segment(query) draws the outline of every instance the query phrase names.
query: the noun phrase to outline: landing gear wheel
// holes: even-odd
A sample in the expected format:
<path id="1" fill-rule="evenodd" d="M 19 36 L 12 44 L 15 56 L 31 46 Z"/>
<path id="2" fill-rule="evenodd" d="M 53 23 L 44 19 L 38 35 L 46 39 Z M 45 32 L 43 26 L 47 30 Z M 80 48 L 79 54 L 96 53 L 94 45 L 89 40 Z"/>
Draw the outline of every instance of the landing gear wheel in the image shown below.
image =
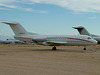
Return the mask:
<path id="1" fill-rule="evenodd" d="M 53 50 L 57 50 L 55 46 L 51 49 Z"/>
<path id="2" fill-rule="evenodd" d="M 82 49 L 85 50 L 86 50 L 86 48 Z"/>

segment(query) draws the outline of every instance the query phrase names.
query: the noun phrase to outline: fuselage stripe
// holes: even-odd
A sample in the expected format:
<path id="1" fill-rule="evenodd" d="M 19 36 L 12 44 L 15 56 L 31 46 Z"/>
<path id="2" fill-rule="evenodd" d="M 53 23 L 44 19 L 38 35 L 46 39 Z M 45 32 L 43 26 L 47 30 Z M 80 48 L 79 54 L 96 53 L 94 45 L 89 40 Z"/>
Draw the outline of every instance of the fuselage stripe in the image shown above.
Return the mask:
<path id="1" fill-rule="evenodd" d="M 58 38 L 56 39 L 61 38 L 71 39 L 78 40 L 88 42 L 94 43 L 94 42 L 82 39 L 78 38 L 74 38 L 66 37 L 47 37 L 49 38 L 39 39 L 35 39 L 33 40 L 39 41 L 40 40 L 53 39 Z M 31 38 L 19 37 L 15 37 L 13 38 L 17 38 L 28 39 L 33 39 Z"/>

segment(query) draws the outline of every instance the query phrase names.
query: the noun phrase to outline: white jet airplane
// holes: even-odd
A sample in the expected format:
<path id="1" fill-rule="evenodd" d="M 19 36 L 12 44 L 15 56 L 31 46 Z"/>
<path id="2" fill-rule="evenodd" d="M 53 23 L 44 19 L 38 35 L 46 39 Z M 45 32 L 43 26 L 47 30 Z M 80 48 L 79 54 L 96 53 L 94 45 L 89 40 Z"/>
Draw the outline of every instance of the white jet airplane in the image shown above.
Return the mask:
<path id="1" fill-rule="evenodd" d="M 78 32 L 82 35 L 86 35 L 90 36 L 98 42 L 97 44 L 100 44 L 100 36 L 92 34 L 91 34 L 87 31 L 85 27 L 81 26 L 77 27 L 73 27 L 73 28 L 78 30 Z"/>
<path id="2" fill-rule="evenodd" d="M 10 26 L 15 34 L 14 38 L 18 40 L 30 42 L 33 42 L 40 45 L 53 46 L 52 50 L 56 50 L 56 46 L 66 45 L 73 46 L 84 46 L 84 50 L 86 50 L 86 46 L 89 45 L 96 45 L 97 43 L 98 42 L 89 36 L 85 35 L 41 35 L 34 33 L 27 32 L 19 23 L 15 23 L 3 22 L 4 23 L 10 25 Z"/>

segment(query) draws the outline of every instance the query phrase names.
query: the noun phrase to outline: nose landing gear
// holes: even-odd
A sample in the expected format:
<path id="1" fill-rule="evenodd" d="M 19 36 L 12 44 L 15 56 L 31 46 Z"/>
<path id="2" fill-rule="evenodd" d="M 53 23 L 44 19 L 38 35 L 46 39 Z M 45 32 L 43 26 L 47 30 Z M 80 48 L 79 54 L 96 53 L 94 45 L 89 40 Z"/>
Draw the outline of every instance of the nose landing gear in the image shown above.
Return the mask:
<path id="1" fill-rule="evenodd" d="M 83 48 L 83 50 L 86 50 L 86 48 Z"/>
<path id="2" fill-rule="evenodd" d="M 85 45 L 83 49 L 83 50 L 87 50 Z"/>

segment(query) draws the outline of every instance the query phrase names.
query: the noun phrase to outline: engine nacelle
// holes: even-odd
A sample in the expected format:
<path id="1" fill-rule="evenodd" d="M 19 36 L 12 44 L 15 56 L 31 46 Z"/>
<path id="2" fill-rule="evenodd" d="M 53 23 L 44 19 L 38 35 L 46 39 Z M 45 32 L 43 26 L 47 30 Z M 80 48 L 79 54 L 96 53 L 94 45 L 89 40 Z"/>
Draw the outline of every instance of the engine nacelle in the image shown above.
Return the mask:
<path id="1" fill-rule="evenodd" d="M 49 46 L 49 44 L 45 42 L 41 43 L 46 46 Z"/>

